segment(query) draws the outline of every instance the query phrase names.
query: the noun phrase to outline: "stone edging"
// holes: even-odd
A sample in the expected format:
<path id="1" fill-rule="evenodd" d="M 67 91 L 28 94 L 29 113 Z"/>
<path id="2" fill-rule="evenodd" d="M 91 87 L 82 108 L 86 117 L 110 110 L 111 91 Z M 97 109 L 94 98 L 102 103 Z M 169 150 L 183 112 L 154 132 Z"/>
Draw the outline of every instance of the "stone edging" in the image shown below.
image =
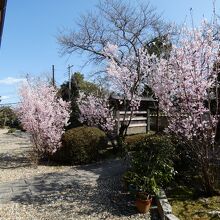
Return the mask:
<path id="1" fill-rule="evenodd" d="M 164 190 L 161 189 L 157 195 L 156 199 L 158 210 L 159 213 L 162 220 L 179 220 L 179 218 L 178 218 L 173 214 L 172 213 L 172 208 L 168 200 L 164 191 Z"/>

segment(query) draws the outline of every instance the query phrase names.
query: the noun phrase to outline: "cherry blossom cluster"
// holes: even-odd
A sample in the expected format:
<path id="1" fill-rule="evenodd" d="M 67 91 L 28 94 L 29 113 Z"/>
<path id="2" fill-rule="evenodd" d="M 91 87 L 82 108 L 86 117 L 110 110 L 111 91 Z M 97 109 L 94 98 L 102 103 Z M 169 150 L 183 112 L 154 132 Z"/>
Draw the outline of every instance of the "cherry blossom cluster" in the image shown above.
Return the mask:
<path id="1" fill-rule="evenodd" d="M 156 57 L 153 55 L 148 54 L 146 50 L 142 48 L 136 51 L 136 54 L 133 53 L 126 57 L 120 58 L 119 56 L 120 52 L 118 51 L 118 47 L 115 45 L 108 44 L 104 49 L 104 51 L 109 60 L 108 61 L 107 72 L 107 76 L 111 86 L 112 90 L 116 92 L 121 95 L 127 100 L 131 100 L 131 107 L 134 103 L 135 108 L 138 108 L 138 100 L 143 93 L 145 84 L 147 84 L 148 76 L 153 70 L 154 66 L 150 65 Z"/>
<path id="2" fill-rule="evenodd" d="M 80 116 L 80 121 L 87 124 L 87 125 L 92 126 L 98 127 L 104 131 L 107 132 L 113 132 L 114 130 L 115 124 L 115 120 L 109 107 L 108 100 L 107 98 L 103 98 L 95 97 L 94 95 L 90 95 L 86 96 L 82 95 L 78 101 L 79 107 L 81 113 Z"/>
<path id="3" fill-rule="evenodd" d="M 219 48 L 219 42 L 215 39 L 219 38 L 215 28 L 204 21 L 199 29 L 191 29 L 184 27 L 181 31 L 178 41 L 172 45 L 172 49 L 168 59 L 161 58 L 157 61 L 154 73 L 150 77 L 150 83 L 156 95 L 159 99 L 160 107 L 166 114 L 169 120 L 169 129 L 173 132 L 190 140 L 194 139 L 195 137 L 201 140 L 205 140 L 214 141 L 215 131 L 217 119 L 217 115 L 212 115 L 210 109 L 203 104 L 206 100 L 210 101 L 210 89 L 215 86 L 216 78 L 217 74 L 214 69 L 215 62 L 218 62 Z"/>
<path id="4" fill-rule="evenodd" d="M 51 154 L 55 153 L 57 149 L 61 147 L 61 137 L 64 132 L 64 126 L 68 124 L 70 113 L 70 104 L 62 99 L 57 97 L 57 92 L 55 88 L 51 86 L 48 86 L 46 83 L 40 82 L 35 85 L 32 85 L 28 83 L 23 84 L 20 89 L 20 95 L 21 99 L 17 111 L 18 116 L 25 130 L 30 133 L 35 149 L 35 151 L 41 154 Z"/>

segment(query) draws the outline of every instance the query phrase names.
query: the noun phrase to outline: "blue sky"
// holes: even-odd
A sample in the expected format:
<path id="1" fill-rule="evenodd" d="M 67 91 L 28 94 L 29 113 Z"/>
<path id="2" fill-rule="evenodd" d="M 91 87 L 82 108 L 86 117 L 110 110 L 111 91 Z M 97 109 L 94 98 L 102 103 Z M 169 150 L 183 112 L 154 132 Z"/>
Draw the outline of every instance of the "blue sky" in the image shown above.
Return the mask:
<path id="1" fill-rule="evenodd" d="M 91 71 L 89 67 L 85 68 L 81 67 L 86 58 L 76 55 L 61 57 L 59 54 L 59 46 L 56 40 L 56 35 L 61 27 L 75 28 L 75 22 L 80 14 L 93 10 L 98 0 L 22 0 L 8 0 L 3 36 L 2 43 L 0 50 L 0 96 L 2 96 L 2 103 L 18 102 L 17 93 L 18 82 L 21 82 L 26 74 L 37 75 L 50 75 L 52 63 L 55 65 L 55 75 L 57 83 L 60 84 L 67 79 L 67 68 L 68 64 L 74 65 L 73 71 L 80 71 L 88 76 Z M 150 3 L 157 8 L 159 13 L 162 13 L 165 20 L 181 24 L 189 14 L 190 8 L 193 8 L 194 23 L 199 23 L 203 16 L 209 19 L 212 13 L 212 0 L 150 0 Z M 216 10 L 220 15 L 220 2 L 216 3 Z"/>

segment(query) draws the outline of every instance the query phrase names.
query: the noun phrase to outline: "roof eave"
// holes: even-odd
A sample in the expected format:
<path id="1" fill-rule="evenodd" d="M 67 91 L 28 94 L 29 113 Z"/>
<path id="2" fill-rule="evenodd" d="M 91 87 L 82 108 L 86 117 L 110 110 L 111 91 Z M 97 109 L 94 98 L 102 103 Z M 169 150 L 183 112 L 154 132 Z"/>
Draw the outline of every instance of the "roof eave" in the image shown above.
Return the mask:
<path id="1" fill-rule="evenodd" d="M 1 45 L 3 30 L 4 22 L 5 18 L 5 14 L 7 2 L 7 0 L 0 0 L 0 47 Z"/>

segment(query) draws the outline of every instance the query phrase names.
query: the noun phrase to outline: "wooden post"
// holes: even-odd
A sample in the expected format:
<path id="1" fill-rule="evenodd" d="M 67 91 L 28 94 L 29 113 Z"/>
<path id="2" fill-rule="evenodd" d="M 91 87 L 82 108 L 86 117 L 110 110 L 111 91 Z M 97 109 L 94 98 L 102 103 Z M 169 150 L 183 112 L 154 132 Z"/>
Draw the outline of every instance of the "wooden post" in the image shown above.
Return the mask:
<path id="1" fill-rule="evenodd" d="M 159 106 L 157 106 L 156 115 L 156 131 L 159 132 Z"/>
<path id="2" fill-rule="evenodd" d="M 116 112 L 116 117 L 117 123 L 116 128 L 117 126 L 117 135 L 119 135 L 120 123 L 120 113 L 118 109 Z"/>
<path id="3" fill-rule="evenodd" d="M 148 107 L 147 112 L 147 134 L 150 130 L 150 110 Z"/>

